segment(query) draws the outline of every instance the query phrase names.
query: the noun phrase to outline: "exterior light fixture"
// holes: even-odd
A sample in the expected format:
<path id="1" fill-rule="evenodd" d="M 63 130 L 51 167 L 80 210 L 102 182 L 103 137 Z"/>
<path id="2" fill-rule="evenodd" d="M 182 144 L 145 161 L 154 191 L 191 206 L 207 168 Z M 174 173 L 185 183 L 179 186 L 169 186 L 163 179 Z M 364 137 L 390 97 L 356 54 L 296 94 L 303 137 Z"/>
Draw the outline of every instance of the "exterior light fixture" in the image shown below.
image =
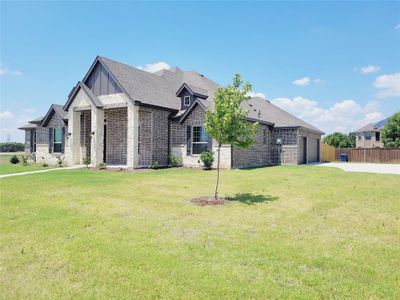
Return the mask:
<path id="1" fill-rule="evenodd" d="M 278 145 L 281 145 L 282 143 L 282 141 L 279 137 L 276 141 L 277 146 Z"/>

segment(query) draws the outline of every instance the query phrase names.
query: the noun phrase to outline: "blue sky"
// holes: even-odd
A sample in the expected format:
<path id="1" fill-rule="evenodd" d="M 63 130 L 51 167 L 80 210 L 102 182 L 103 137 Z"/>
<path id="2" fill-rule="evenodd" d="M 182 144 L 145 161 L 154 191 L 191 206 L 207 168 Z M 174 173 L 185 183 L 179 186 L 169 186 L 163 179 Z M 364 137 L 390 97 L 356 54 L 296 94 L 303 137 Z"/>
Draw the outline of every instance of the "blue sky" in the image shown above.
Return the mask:
<path id="1" fill-rule="evenodd" d="M 21 141 L 24 135 L 16 129 L 30 119 L 45 114 L 51 103 L 64 104 L 72 86 L 83 77 L 97 54 L 135 66 L 150 65 L 150 70 L 166 64 L 188 70 L 195 70 L 222 84 L 229 83 L 233 73 L 237 72 L 253 84 L 253 91 L 265 95 L 267 99 L 329 133 L 336 130 L 347 132 L 400 111 L 400 2 L 383 2 L 374 2 L 177 2 L 36 2 L 1 2 L 1 105 L 0 109 L 2 142 L 9 136 L 11 140 Z"/>

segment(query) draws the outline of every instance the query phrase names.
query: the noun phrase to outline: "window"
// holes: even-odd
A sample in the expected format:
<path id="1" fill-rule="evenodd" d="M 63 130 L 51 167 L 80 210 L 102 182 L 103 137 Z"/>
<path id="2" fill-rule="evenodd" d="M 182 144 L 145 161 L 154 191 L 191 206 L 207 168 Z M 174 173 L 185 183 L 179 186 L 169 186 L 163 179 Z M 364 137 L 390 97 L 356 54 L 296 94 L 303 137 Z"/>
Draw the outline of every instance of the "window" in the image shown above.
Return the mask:
<path id="1" fill-rule="evenodd" d="M 34 129 L 30 131 L 30 151 L 31 153 L 35 153 L 36 151 L 36 130 Z"/>
<path id="2" fill-rule="evenodd" d="M 62 128 L 54 128 L 53 135 L 53 152 L 57 153 L 61 153 L 62 151 Z"/>
<path id="3" fill-rule="evenodd" d="M 266 145 L 267 143 L 267 132 L 265 128 L 263 131 L 263 144 Z"/>
<path id="4" fill-rule="evenodd" d="M 380 141 L 380 132 L 375 132 L 375 139 L 376 141 Z"/>
<path id="5" fill-rule="evenodd" d="M 184 96 L 184 106 L 189 106 L 190 104 L 190 96 Z"/>
<path id="6" fill-rule="evenodd" d="M 360 141 L 362 137 L 362 134 L 360 133 L 356 136 L 358 136 L 358 140 Z"/>
<path id="7" fill-rule="evenodd" d="M 193 128 L 193 137 L 192 150 L 192 154 L 200 154 L 205 151 L 207 150 L 209 137 L 207 133 L 203 127 L 195 126 Z"/>
<path id="8" fill-rule="evenodd" d="M 367 140 L 371 140 L 371 135 L 372 137 L 371 132 L 365 132 L 365 139 Z"/>

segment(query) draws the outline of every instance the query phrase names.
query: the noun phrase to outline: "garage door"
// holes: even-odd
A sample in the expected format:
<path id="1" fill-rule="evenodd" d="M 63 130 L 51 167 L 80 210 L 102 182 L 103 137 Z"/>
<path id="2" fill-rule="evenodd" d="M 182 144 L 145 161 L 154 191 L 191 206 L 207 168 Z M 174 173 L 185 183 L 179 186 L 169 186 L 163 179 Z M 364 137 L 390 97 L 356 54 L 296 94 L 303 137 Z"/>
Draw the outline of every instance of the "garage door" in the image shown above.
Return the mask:
<path id="1" fill-rule="evenodd" d="M 308 163 L 318 162 L 319 160 L 319 139 L 317 139 L 309 138 L 308 141 Z"/>

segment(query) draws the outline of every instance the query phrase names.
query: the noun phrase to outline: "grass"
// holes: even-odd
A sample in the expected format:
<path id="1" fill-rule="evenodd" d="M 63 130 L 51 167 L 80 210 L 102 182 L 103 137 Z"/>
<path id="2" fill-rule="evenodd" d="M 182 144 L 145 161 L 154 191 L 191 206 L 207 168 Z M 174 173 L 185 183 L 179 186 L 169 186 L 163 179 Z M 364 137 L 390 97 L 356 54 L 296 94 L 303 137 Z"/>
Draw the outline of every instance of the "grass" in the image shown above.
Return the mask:
<path id="1" fill-rule="evenodd" d="M 43 167 L 39 164 L 35 164 L 34 162 L 30 160 L 28 165 L 26 166 L 21 165 L 21 161 L 19 164 L 11 164 L 9 161 L 12 155 L 17 155 L 20 160 L 22 155 L 25 155 L 24 152 L 17 152 L 15 153 L 0 153 L 0 175 L 16 173 L 46 169 L 50 167 Z"/>
<path id="2" fill-rule="evenodd" d="M 399 196 L 400 176 L 362 173 L 347 173 L 337 169 L 302 166 L 287 166 L 242 170 L 223 171 L 221 177 L 221 196 L 229 197 L 233 202 L 227 206 L 203 207 L 192 205 L 188 200 L 194 197 L 212 194 L 216 172 L 172 169 L 133 173 L 85 170 L 68 170 L 1 179 L 1 204 L 0 293 L 4 299 L 68 299 L 72 298 L 91 299 L 152 299 L 156 298 L 183 299 L 235 299 L 242 298 L 265 299 L 318 299 L 323 298 L 400 299 L 400 200 Z"/>

